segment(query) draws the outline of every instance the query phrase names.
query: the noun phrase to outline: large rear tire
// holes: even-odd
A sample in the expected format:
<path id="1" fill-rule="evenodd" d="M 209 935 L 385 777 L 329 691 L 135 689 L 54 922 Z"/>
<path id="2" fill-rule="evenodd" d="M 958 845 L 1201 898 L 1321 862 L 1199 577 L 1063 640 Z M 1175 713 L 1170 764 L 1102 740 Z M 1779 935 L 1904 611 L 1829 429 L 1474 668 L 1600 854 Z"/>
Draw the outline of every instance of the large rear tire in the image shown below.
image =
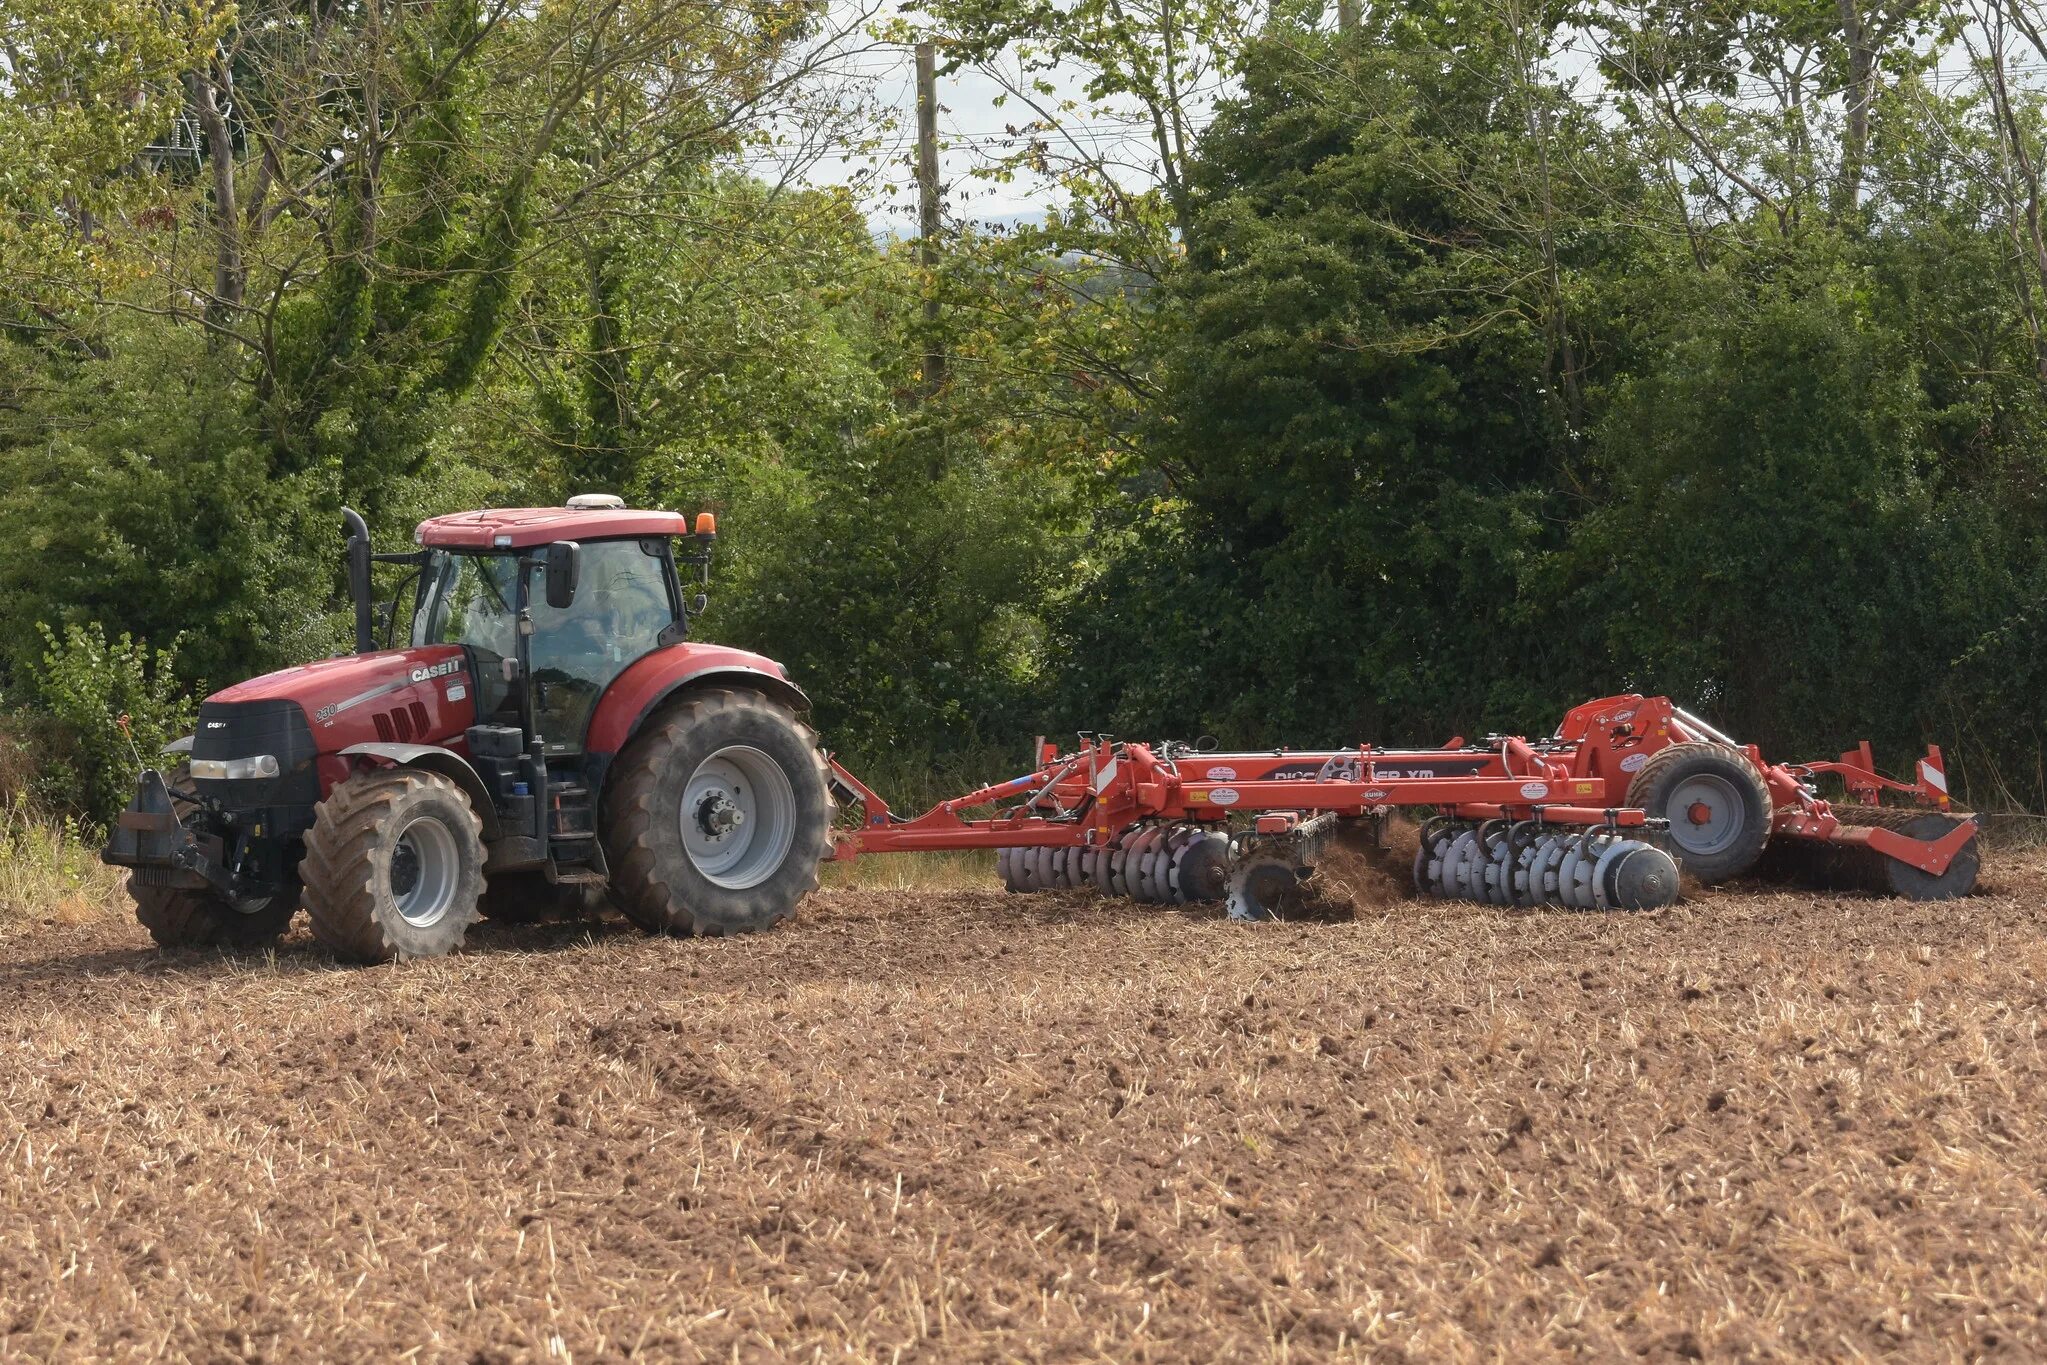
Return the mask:
<path id="1" fill-rule="evenodd" d="M 1717 743 L 1690 742 L 1670 746 L 1651 756 L 1629 783 L 1627 804 L 1670 822 L 1662 843 L 1685 872 L 1708 886 L 1741 876 L 1755 866 L 1771 836 L 1773 802 L 1761 774 L 1742 752 Z"/>
<path id="2" fill-rule="evenodd" d="M 343 959 L 366 963 L 443 955 L 456 950 L 478 913 L 484 855 L 480 821 L 463 790 L 445 776 L 400 767 L 358 775 L 337 786 L 317 807 L 300 870 L 314 935 Z"/>
<path id="3" fill-rule="evenodd" d="M 136 917 L 160 948 L 196 947 L 259 948 L 275 943 L 287 930 L 299 904 L 297 894 L 282 894 L 240 910 L 213 891 L 143 885 L 130 878 L 128 889 L 136 908 Z"/>
<path id="4" fill-rule="evenodd" d="M 732 934 L 765 930 L 792 915 L 800 898 L 818 885 L 819 864 L 828 851 L 833 810 L 824 761 L 812 732 L 789 711 L 756 692 L 719 689 L 694 693 L 653 719 L 620 755 L 604 805 L 603 832 L 613 902 L 647 933 Z"/>

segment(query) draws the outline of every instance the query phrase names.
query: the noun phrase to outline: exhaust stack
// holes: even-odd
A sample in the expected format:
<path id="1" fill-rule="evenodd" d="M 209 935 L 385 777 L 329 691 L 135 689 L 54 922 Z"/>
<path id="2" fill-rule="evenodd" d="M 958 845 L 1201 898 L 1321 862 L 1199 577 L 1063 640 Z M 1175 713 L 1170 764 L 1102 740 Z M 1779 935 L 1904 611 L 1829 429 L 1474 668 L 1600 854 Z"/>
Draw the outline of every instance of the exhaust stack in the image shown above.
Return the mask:
<path id="1" fill-rule="evenodd" d="M 368 529 L 362 515 L 345 505 L 342 509 L 343 530 L 347 538 L 347 568 L 349 588 L 355 615 L 355 653 L 362 654 L 372 652 L 375 648 L 372 614 L 371 546 Z"/>

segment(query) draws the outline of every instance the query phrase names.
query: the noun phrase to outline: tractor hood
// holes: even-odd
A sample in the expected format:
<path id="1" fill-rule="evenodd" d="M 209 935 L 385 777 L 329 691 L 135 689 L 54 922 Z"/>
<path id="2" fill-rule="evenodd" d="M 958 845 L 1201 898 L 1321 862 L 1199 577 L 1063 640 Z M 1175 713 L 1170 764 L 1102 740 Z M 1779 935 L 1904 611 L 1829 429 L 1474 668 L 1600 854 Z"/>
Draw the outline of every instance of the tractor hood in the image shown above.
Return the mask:
<path id="1" fill-rule="evenodd" d="M 209 696 L 208 704 L 282 700 L 297 701 L 315 727 L 330 724 L 353 710 L 447 678 L 458 685 L 464 681 L 464 652 L 459 646 L 443 645 L 334 657 L 254 677 Z"/>

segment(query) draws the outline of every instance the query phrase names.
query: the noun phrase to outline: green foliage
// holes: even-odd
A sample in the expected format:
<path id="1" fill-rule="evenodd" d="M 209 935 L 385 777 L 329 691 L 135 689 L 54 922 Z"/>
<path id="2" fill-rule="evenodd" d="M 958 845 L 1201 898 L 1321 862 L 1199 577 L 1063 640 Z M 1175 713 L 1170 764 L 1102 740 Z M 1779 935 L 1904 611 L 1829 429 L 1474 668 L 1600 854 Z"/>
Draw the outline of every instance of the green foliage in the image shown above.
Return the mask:
<path id="1" fill-rule="evenodd" d="M 1251 50 L 1242 98 L 1207 133 L 1195 184 L 1202 197 L 1187 264 L 1168 297 L 1177 334 L 1161 381 L 1175 401 L 1155 415 L 1151 444 L 1168 483 L 1129 520 L 1108 577 L 1075 602 L 1077 708 L 1103 705 L 1103 687 L 1153 700 L 1118 708 L 1117 725 L 1214 730 L 1231 741 L 1332 740 L 1536 716 L 1556 666 L 1519 588 L 1528 564 L 1555 545 L 1571 446 L 1543 378 L 1552 364 L 1546 297 L 1516 292 L 1537 263 L 1519 235 L 1492 229 L 1478 207 L 1504 198 L 1504 188 L 1472 185 L 1503 111 L 1482 71 L 1432 61 L 1428 46 L 1393 43 L 1352 60 L 1319 100 L 1300 101 L 1298 91 L 1332 60 L 1333 44 L 1305 34 Z M 1596 266 L 1603 244 L 1591 237 L 1564 265 L 1574 271 Z M 1146 622 L 1144 652 L 1129 649 L 1130 620 Z"/>
<path id="2" fill-rule="evenodd" d="M 52 756 L 43 786 L 103 815 L 134 763 L 106 718 L 163 729 L 195 688 L 324 654 L 346 643 L 336 512 L 347 501 L 394 550 L 418 518 L 463 506 L 548 504 L 583 490 L 722 516 L 707 635 L 780 657 L 816 698 L 827 741 L 913 803 L 972 768 L 1008 767 L 1029 734 L 1090 728 L 1254 742 L 1392 741 L 1547 725 L 1572 701 L 1629 686 L 1668 691 L 1778 752 L 1821 753 L 1868 733 L 1896 765 L 1922 737 L 1943 738 L 1978 792 L 2039 801 L 2047 735 L 2047 271 L 2027 244 L 2046 207 L 2041 105 L 1955 46 L 1953 6 L 1801 0 L 1744 8 L 1391 2 L 1336 35 L 1319 6 L 931 0 L 923 14 L 948 64 L 1001 81 L 1016 133 L 955 182 L 1048 185 L 1043 212 L 1024 224 L 951 224 L 937 258 L 876 241 L 851 192 L 763 184 L 733 155 L 755 137 L 832 132 L 803 56 L 838 12 L 824 5 L 325 8 L 263 0 L 235 11 L 68 7 L 2 14 L 15 62 L 0 117 L 19 149 L 1 189 L 0 264 L 22 267 L 0 329 L 0 680 Z M 236 120 L 194 163 L 152 168 L 136 149 L 209 92 Z M 1605 90 L 1567 79 L 1587 34 L 1603 43 Z"/>
<path id="3" fill-rule="evenodd" d="M 155 764 L 165 744 L 188 731 L 195 710 L 175 671 L 176 640 L 156 650 L 124 633 L 110 640 L 101 626 L 72 624 L 59 633 L 42 626 L 43 656 L 29 674 L 32 699 L 46 723 L 43 765 L 37 794 L 55 809 L 75 811 L 104 825 L 128 803 L 141 768 Z"/>
<path id="4" fill-rule="evenodd" d="M 229 678 L 330 652 L 338 638 L 327 600 L 336 523 L 316 510 L 328 488 L 311 476 L 280 478 L 273 473 L 225 366 L 196 333 L 122 327 L 108 334 L 120 347 L 121 363 L 39 356 L 28 348 L 0 343 L 0 378 L 20 399 L 0 448 L 0 480 L 19 494 L 0 499 L 0 666 L 17 678 L 39 658 L 37 624 L 102 624 L 140 639 L 166 641 L 183 633 L 191 643 L 180 661 L 196 677 Z"/>
<path id="5" fill-rule="evenodd" d="M 0 175 L 0 265 L 16 288 L 5 312 L 41 305 L 47 311 L 53 290 L 119 275 L 89 227 L 95 219 L 148 203 L 151 189 L 144 179 L 122 174 L 151 143 L 166 139 L 184 101 L 180 74 L 220 36 L 228 16 L 224 7 L 201 2 L 169 4 L 149 0 L 0 0 L 0 44 L 4 44 L 6 79 L 0 86 L 0 141 L 8 150 Z"/>

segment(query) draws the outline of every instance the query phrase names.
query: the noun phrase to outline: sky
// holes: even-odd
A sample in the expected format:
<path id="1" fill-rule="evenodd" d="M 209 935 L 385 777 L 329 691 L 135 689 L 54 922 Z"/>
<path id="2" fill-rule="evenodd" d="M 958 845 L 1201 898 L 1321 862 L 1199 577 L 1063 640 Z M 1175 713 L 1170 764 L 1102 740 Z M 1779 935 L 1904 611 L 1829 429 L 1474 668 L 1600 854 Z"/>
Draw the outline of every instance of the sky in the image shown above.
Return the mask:
<path id="1" fill-rule="evenodd" d="M 851 43 L 831 67 L 846 103 L 845 127 L 869 129 L 874 146 L 856 146 L 845 137 L 825 147 L 762 149 L 749 156 L 749 165 L 763 177 L 785 172 L 803 184 L 855 186 L 877 235 L 916 234 L 914 55 L 908 47 L 863 41 Z M 970 174 L 1026 144 L 1007 130 L 1034 117 L 1013 96 L 1005 100 L 1003 75 L 1019 87 L 1026 83 L 1013 62 L 997 75 L 969 68 L 938 75 L 940 170 L 947 220 L 1008 223 L 1042 217 L 1055 191 L 1043 179 L 1025 174 L 1003 185 Z M 1134 109 L 1121 115 L 1096 111 L 1063 120 L 1064 133 L 1121 169 L 1132 184 L 1148 182 L 1155 162 L 1146 128 L 1138 123 Z M 1081 98 L 1084 72 L 1066 67 L 1048 74 L 1059 98 Z M 860 10 L 843 2 L 834 12 L 840 24 L 857 24 Z"/>

